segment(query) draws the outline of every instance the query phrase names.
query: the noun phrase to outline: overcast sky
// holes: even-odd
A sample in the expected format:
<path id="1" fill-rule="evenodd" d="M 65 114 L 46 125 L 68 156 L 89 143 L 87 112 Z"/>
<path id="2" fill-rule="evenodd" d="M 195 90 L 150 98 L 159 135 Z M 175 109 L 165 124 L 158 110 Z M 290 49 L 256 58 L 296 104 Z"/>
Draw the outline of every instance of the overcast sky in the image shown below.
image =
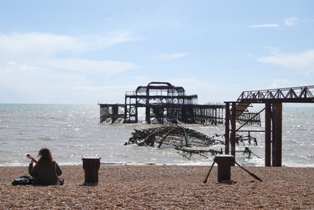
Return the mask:
<path id="1" fill-rule="evenodd" d="M 176 86 L 183 86 L 188 95 L 197 94 L 199 104 L 215 102 L 235 101 L 243 91 L 284 87 L 314 85 L 314 1 L 310 0 L 265 0 L 261 1 L 245 0 L 97 0 L 56 0 L 52 1 L 32 0 L 0 0 L 0 103 L 96 104 L 100 103 L 124 103 L 125 91 L 133 91 L 139 86 L 154 81 L 169 82 Z"/>

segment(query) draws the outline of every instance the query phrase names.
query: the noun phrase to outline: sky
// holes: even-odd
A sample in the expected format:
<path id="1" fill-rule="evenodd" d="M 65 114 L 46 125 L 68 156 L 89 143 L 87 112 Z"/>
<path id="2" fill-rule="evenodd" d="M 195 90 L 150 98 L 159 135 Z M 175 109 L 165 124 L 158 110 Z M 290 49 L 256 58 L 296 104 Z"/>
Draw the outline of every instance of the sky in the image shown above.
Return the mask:
<path id="1" fill-rule="evenodd" d="M 236 101 L 243 91 L 314 85 L 314 0 L 262 0 L 135 0 L 56 0 L 52 1 L 32 0 L 0 0 L 0 103 L 67 104 L 124 103 L 125 92 L 135 91 L 138 86 L 145 86 L 151 82 L 169 82 L 173 85 L 183 87 L 188 95 L 198 94 L 198 104 L 219 103 L 226 101 Z"/>

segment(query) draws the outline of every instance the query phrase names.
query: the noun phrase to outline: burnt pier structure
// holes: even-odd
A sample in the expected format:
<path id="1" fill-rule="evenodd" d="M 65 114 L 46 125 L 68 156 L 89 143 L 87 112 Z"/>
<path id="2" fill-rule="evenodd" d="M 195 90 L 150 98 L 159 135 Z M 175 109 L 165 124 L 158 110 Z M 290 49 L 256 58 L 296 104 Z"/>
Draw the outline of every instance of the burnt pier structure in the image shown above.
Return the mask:
<path id="1" fill-rule="evenodd" d="M 100 122 L 115 123 L 137 123 L 141 121 L 144 121 L 149 124 L 155 123 L 158 124 L 164 124 L 168 123 L 175 124 L 179 123 L 194 124 L 215 124 L 215 125 L 224 123 L 225 115 L 225 105 L 213 104 L 200 105 L 196 103 L 198 98 L 197 94 L 191 95 L 187 95 L 183 87 L 173 85 L 167 82 L 152 82 L 145 86 L 138 86 L 136 90 L 126 92 L 125 97 L 125 104 L 100 104 Z"/>
<path id="2" fill-rule="evenodd" d="M 138 123 L 138 109 L 143 108 L 145 112 L 145 119 L 146 123 L 157 123 L 161 124 L 168 123 L 176 123 L 180 122 L 185 123 L 198 123 L 205 124 L 209 123 L 214 124 L 223 123 L 225 105 L 198 105 L 197 103 L 198 95 L 186 95 L 184 88 L 179 86 L 175 86 L 167 82 L 152 82 L 145 86 L 140 86 L 133 92 L 127 92 L 125 96 L 125 108 L 124 123 Z"/>
<path id="3" fill-rule="evenodd" d="M 125 97 L 125 104 L 100 104 L 100 123 L 104 122 L 111 123 L 137 123 L 141 121 L 144 121 L 149 124 L 153 123 L 160 124 L 164 124 L 168 123 L 175 124 L 179 123 L 194 124 L 211 124 L 216 125 L 225 123 L 225 104 L 207 104 L 201 105 L 197 103 L 198 96 L 196 94 L 192 95 L 187 95 L 183 87 L 179 86 L 175 86 L 167 82 L 152 82 L 145 86 L 138 86 L 135 91 L 126 92 Z M 236 120 L 241 124 L 249 121 L 249 124 L 256 124 L 260 125 L 260 121 L 259 114 L 250 113 L 245 110 L 244 109 L 242 115 Z M 142 118 L 140 121 L 140 115 Z"/>
<path id="4" fill-rule="evenodd" d="M 279 167 L 282 166 L 282 116 L 283 118 L 282 109 L 282 103 L 314 103 L 314 85 L 310 86 L 290 87 L 286 88 L 270 89 L 263 90 L 243 91 L 237 101 L 226 101 L 226 112 L 225 135 L 225 154 L 229 154 L 230 150 L 229 146 L 231 146 L 231 155 L 235 156 L 236 148 L 236 133 L 244 130 L 240 129 L 244 126 L 237 127 L 236 121 L 240 117 L 250 104 L 256 103 L 260 104 L 264 104 L 264 108 L 259 112 L 265 111 L 265 120 L 264 131 L 256 131 L 252 130 L 248 132 L 265 132 L 265 166 L 275 166 Z"/>

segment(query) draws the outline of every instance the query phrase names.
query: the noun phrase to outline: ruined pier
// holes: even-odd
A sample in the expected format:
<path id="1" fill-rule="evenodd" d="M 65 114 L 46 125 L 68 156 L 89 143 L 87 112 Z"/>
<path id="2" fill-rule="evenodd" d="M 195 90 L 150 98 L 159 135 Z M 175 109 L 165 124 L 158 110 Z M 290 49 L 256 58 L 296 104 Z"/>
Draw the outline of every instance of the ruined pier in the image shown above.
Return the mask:
<path id="1" fill-rule="evenodd" d="M 209 124 L 216 125 L 225 123 L 225 104 L 207 104 L 201 105 L 197 103 L 198 96 L 196 94 L 192 95 L 187 95 L 183 87 L 179 86 L 175 86 L 167 82 L 152 82 L 145 86 L 138 86 L 135 91 L 126 92 L 125 97 L 125 104 L 99 104 L 100 108 L 100 123 L 104 122 L 109 123 L 134 123 L 145 122 L 149 124 L 175 124 L 179 123 L 192 124 Z M 247 119 L 251 119 L 251 117 L 245 117 L 246 113 L 244 113 L 242 118 L 239 118 L 239 122 Z M 259 115 L 255 117 L 256 123 L 260 123 Z"/>

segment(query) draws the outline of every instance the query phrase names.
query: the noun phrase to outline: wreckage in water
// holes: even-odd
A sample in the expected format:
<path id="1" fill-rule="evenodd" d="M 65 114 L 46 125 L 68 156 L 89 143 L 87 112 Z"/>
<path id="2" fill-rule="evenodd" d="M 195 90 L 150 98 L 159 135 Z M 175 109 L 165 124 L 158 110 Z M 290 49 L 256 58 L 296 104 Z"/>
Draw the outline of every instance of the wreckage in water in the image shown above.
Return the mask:
<path id="1" fill-rule="evenodd" d="M 222 153 L 222 151 L 213 150 L 209 147 L 218 144 L 223 144 L 223 141 L 217 139 L 218 135 L 213 136 L 215 137 L 210 137 L 202 133 L 192 129 L 175 125 L 177 126 L 162 126 L 158 127 L 139 130 L 134 129 L 136 131 L 132 133 L 132 137 L 128 139 L 130 140 L 124 144 L 126 145 L 131 144 L 136 144 L 140 146 L 153 146 L 157 145 L 160 149 L 163 145 L 169 147 L 173 147 L 178 150 L 184 153 L 195 154 L 211 153 L 213 154 Z"/>
<path id="2" fill-rule="evenodd" d="M 204 134 L 200 132 L 186 127 L 175 125 L 173 126 L 170 125 L 166 126 L 162 126 L 139 130 L 135 129 L 128 141 L 124 145 L 135 144 L 141 146 L 149 146 L 161 148 L 162 147 L 171 147 L 177 150 L 179 153 L 181 155 L 188 159 L 192 158 L 192 154 L 197 154 L 201 156 L 207 157 L 206 155 L 209 153 L 213 155 L 219 154 L 223 154 L 222 148 L 218 149 L 213 149 L 213 145 L 224 145 L 224 135 L 220 135 L 216 134 L 211 137 Z M 252 153 L 258 157 L 258 156 L 251 151 L 250 151 L 247 146 L 245 151 L 236 151 L 245 154 L 249 154 L 249 158 Z M 249 139 L 245 137 L 238 135 L 239 141 L 236 143 L 242 142 L 244 146 L 244 141 Z M 254 145 L 257 145 L 256 138 L 250 136 L 254 141 Z M 251 144 L 251 140 L 247 143 Z"/>

